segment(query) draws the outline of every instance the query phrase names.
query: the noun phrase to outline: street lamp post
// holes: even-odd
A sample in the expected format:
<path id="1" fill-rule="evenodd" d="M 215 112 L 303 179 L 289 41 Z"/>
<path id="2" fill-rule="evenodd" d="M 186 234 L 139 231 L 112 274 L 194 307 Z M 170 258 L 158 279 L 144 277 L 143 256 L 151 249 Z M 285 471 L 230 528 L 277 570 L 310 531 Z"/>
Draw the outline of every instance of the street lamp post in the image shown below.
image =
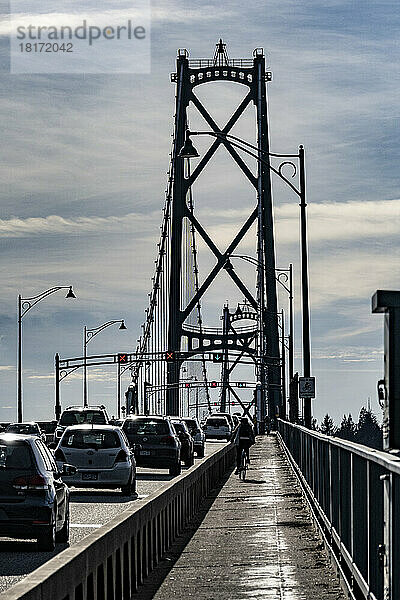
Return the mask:
<path id="1" fill-rule="evenodd" d="M 293 300 L 294 300 L 293 291 L 293 265 L 289 264 L 289 269 L 277 268 L 275 269 L 276 273 L 275 279 L 283 288 L 287 292 L 289 301 L 289 324 L 288 345 L 289 365 L 288 363 L 289 371 L 289 381 L 293 380 L 294 368 L 294 327 L 293 323 L 294 319 Z M 256 266 L 258 266 L 258 262 L 256 258 L 247 255 L 231 254 L 228 259 L 239 258 Z"/>
<path id="2" fill-rule="evenodd" d="M 184 145 L 178 155 L 182 158 L 194 158 L 200 156 L 189 137 L 195 135 L 206 135 L 221 139 L 256 159 L 259 163 L 263 164 L 289 186 L 300 199 L 301 243 L 301 270 L 302 292 L 302 331 L 303 353 L 303 375 L 308 378 L 311 374 L 310 326 L 309 307 L 308 257 L 307 242 L 306 202 L 305 179 L 305 158 L 304 147 L 300 144 L 298 154 L 278 154 L 265 151 L 233 135 L 218 131 L 200 131 L 194 132 L 187 130 Z M 297 172 L 296 164 L 289 160 L 284 160 L 276 169 L 269 161 L 261 157 L 262 153 L 267 155 L 265 156 L 286 159 L 299 159 L 299 189 L 283 174 L 282 170 L 286 165 L 293 169 L 293 178 Z M 304 398 L 304 423 L 306 427 L 311 428 L 311 398 Z"/>
<path id="3" fill-rule="evenodd" d="M 122 320 L 112 320 L 105 323 L 95 328 L 88 329 L 85 325 L 83 331 L 83 342 L 84 364 L 84 368 L 83 373 L 84 373 L 83 396 L 83 406 L 86 407 L 88 406 L 87 397 L 87 345 L 95 336 L 108 327 L 117 323 L 121 323 L 120 324 L 119 330 L 126 330 L 127 328 L 125 325 L 123 318 Z"/>
<path id="4" fill-rule="evenodd" d="M 18 295 L 18 348 L 17 371 L 17 421 L 22 423 L 23 417 L 22 390 L 22 320 L 28 311 L 39 302 L 48 296 L 62 289 L 69 289 L 66 298 L 76 298 L 71 286 L 54 286 L 37 295 L 32 297 L 24 298 L 20 295 Z"/>

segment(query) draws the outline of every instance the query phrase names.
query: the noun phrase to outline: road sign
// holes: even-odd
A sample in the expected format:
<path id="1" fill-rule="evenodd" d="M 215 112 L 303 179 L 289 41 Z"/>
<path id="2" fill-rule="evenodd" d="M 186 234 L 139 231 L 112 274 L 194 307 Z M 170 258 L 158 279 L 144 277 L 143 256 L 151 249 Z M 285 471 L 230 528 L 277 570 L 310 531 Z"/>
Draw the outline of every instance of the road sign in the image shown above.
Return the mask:
<path id="1" fill-rule="evenodd" d="M 299 398 L 315 398 L 315 377 L 299 377 Z"/>
<path id="2" fill-rule="evenodd" d="M 219 352 L 217 353 L 213 353 L 212 358 L 213 356 L 213 363 L 219 363 L 223 362 L 223 354 Z"/>
<path id="3" fill-rule="evenodd" d="M 125 353 L 119 353 L 118 356 L 118 363 L 121 364 L 127 364 L 128 362 L 128 355 Z"/>

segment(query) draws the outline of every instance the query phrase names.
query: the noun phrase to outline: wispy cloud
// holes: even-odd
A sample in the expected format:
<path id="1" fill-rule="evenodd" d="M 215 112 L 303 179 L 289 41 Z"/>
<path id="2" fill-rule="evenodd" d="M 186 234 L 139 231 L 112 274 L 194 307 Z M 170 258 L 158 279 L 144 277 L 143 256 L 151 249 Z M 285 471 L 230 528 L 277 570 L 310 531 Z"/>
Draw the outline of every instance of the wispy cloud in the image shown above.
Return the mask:
<path id="1" fill-rule="evenodd" d="M 36 217 L 24 219 L 20 218 L 13 218 L 6 220 L 0 220 L 0 237 L 11 237 L 15 238 L 49 234 L 54 235 L 78 235 L 102 232 L 119 231 L 131 231 L 137 228 L 143 232 L 144 226 L 148 231 L 152 229 L 153 224 L 160 215 L 154 213 L 146 215 L 134 213 L 129 214 L 120 216 L 98 217 L 79 217 L 75 219 L 68 218 L 57 215 L 51 215 L 47 217 Z"/>
<path id="2" fill-rule="evenodd" d="M 398 236 L 400 232 L 400 199 L 387 200 L 382 199 L 374 201 L 322 202 L 310 202 L 307 209 L 310 246 L 332 242 L 350 242 L 356 244 L 364 240 L 375 240 L 382 241 L 391 236 Z M 242 226 L 249 214 L 249 209 L 229 208 L 225 211 L 211 208 L 208 215 L 214 219 L 214 224 L 209 230 L 220 242 L 226 244 L 231 241 L 233 232 L 238 230 Z M 276 240 L 279 245 L 298 243 L 299 216 L 299 208 L 296 202 L 278 204 L 275 209 L 276 229 Z M 375 252 L 375 248 L 371 248 L 371 252 Z"/>

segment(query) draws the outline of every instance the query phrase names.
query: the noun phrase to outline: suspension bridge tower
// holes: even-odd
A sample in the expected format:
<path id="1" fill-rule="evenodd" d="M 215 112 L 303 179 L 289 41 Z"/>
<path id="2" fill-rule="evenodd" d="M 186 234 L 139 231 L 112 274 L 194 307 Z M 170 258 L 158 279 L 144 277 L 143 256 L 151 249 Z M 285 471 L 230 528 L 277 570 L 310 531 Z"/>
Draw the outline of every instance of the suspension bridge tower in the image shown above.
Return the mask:
<path id="1" fill-rule="evenodd" d="M 185 345 L 186 356 L 213 351 L 248 352 L 254 362 L 258 384 L 256 415 L 262 428 L 267 407 L 270 415 L 278 414 L 282 403 L 277 298 L 275 271 L 275 253 L 269 139 L 268 114 L 266 86 L 272 75 L 267 71 L 263 49 L 257 48 L 250 59 L 229 59 L 224 42 L 220 40 L 212 59 L 191 59 L 185 48 L 178 51 L 176 72 L 170 78 L 176 85 L 176 103 L 171 175 L 171 193 L 172 203 L 168 305 L 168 321 L 167 350 L 175 359 L 167 363 L 167 377 L 166 414 L 177 415 L 179 411 L 179 382 L 182 360 L 179 354 Z M 224 147 L 244 174 L 251 188 L 248 217 L 225 250 L 220 250 L 197 218 L 193 205 L 189 200 L 197 180 L 220 146 Z M 222 270 L 226 272 L 257 315 L 257 337 L 250 333 L 224 332 L 211 334 L 205 330 L 197 330 L 187 325 L 188 318 Z M 185 222 L 189 224 L 215 256 L 215 264 L 188 302 L 181 291 L 184 287 L 183 251 Z M 238 83 L 244 87 L 244 97 L 223 128 L 219 127 L 210 112 L 196 94 L 198 86 L 227 81 Z M 257 232 L 255 289 L 250 289 L 242 280 L 235 269 L 231 258 L 240 242 L 255 222 Z M 256 138 L 250 142 L 244 142 L 230 133 L 248 106 L 255 106 Z M 188 168 L 189 159 L 199 156 L 192 143 L 193 135 L 208 135 L 214 138 L 207 151 L 194 168 Z M 191 132 L 188 117 L 189 106 L 199 112 L 209 127 L 209 131 Z M 239 151 L 247 153 L 255 158 L 254 170 L 250 169 Z"/>

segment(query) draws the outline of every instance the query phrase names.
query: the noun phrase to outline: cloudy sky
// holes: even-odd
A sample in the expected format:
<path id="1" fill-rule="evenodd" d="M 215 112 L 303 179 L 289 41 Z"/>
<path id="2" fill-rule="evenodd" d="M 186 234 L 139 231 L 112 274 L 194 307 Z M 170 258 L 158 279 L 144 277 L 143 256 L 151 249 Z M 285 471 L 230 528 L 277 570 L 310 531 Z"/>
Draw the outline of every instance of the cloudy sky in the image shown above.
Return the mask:
<path id="1" fill-rule="evenodd" d="M 175 69 L 176 48 L 188 48 L 192 57 L 212 57 L 218 37 L 225 39 L 230 57 L 250 58 L 255 47 L 264 47 L 273 80 L 268 86 L 272 151 L 295 152 L 300 143 L 306 147 L 312 342 L 312 370 L 318 381 L 314 412 L 319 421 L 327 411 L 338 421 L 344 412 L 358 413 L 369 397 L 377 414 L 376 382 L 383 374 L 383 317 L 371 314 L 371 297 L 376 289 L 400 289 L 399 272 L 400 205 L 398 179 L 399 35 L 398 2 L 387 0 L 260 0 L 217 2 L 153 0 L 151 8 L 151 60 L 149 73 L 119 73 L 10 74 L 7 14 L 0 30 L 1 71 L 0 76 L 1 160 L 0 212 L 0 420 L 9 421 L 16 417 L 16 297 L 30 297 L 52 286 L 73 284 L 79 298 L 67 301 L 60 292 L 45 300 L 24 318 L 24 418 L 51 419 L 54 400 L 53 360 L 56 351 L 63 357 L 82 355 L 82 326 L 94 327 L 111 319 L 125 318 L 129 331 L 110 328 L 90 344 L 92 354 L 134 350 L 151 285 L 169 162 L 175 91 L 168 77 Z M 222 150 L 194 194 L 200 214 L 222 250 L 254 205 L 254 196 Z M 296 276 L 296 370 L 301 370 L 301 337 L 299 271 L 299 216 L 298 201 L 274 181 L 277 261 L 282 268 L 293 262 Z M 223 124 L 244 93 L 232 84 L 215 84 L 215 90 L 198 90 L 219 124 Z M 89 395 L 91 403 L 103 402 L 115 413 L 116 371 L 98 369 L 89 374 Z M 81 373 L 76 373 L 62 383 L 62 405 L 82 402 Z M 209 325 L 217 325 L 223 299 L 229 290 L 219 287 L 207 300 L 206 315 Z M 95 3 L 99 23 L 112 8 L 113 0 Z M 251 115 L 235 131 L 251 141 Z M 248 236 L 240 249 L 248 253 L 254 250 L 254 237 Z M 14 2 L 14 11 L 28 11 L 29 2 Z M 208 266 L 206 252 L 200 255 L 200 268 Z M 228 297 L 233 306 L 239 298 L 234 295 Z M 124 2 L 127 11 L 134 2 Z"/>

